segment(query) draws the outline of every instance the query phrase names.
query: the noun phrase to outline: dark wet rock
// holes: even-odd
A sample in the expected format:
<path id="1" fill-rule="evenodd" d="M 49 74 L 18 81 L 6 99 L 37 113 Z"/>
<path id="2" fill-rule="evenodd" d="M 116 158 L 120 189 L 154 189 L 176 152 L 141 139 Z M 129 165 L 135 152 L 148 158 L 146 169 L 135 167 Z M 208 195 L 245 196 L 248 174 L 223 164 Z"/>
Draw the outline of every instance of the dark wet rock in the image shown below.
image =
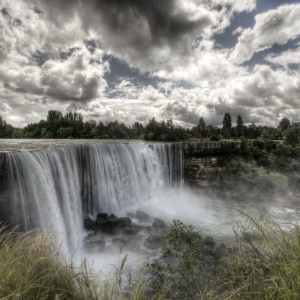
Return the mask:
<path id="1" fill-rule="evenodd" d="M 98 213 L 96 217 L 97 220 L 103 219 L 107 220 L 108 216 L 108 214 L 106 213 L 101 213 L 103 212 L 99 213 Z"/>
<path id="2" fill-rule="evenodd" d="M 128 217 L 122 217 L 120 218 L 109 219 L 108 222 L 108 227 L 110 232 L 113 233 L 118 230 L 131 225 L 132 224 L 132 220 Z"/>
<path id="3" fill-rule="evenodd" d="M 87 228 L 95 226 L 96 224 L 93 220 L 89 219 L 84 219 L 84 226 Z"/>
<path id="4" fill-rule="evenodd" d="M 149 235 L 144 242 L 144 247 L 150 250 L 154 250 L 165 247 L 166 246 L 166 242 L 164 237 L 159 235 Z"/>
<path id="5" fill-rule="evenodd" d="M 130 224 L 132 225 L 127 226 L 123 229 L 123 233 L 129 235 L 136 235 L 141 229 L 141 227 L 135 224 Z"/>
<path id="6" fill-rule="evenodd" d="M 90 219 L 85 219 L 84 221 L 85 229 L 90 230 L 99 231 L 111 234 L 115 233 L 116 231 L 131 225 L 132 224 L 132 220 L 128 217 L 123 217 L 119 218 L 112 214 L 108 216 L 108 214 L 104 213 L 98 213 L 97 216 L 96 222 Z"/>
<path id="7" fill-rule="evenodd" d="M 212 249 L 214 249 L 215 245 L 216 244 L 214 239 L 212 237 L 208 236 L 206 238 L 205 236 L 204 242 L 204 246 L 206 246 Z"/>
<path id="8" fill-rule="evenodd" d="M 214 257 L 215 255 L 214 250 L 211 248 L 205 245 L 204 245 L 202 249 L 202 252 L 203 256 L 209 256 Z"/>
<path id="9" fill-rule="evenodd" d="M 109 220 L 118 218 L 113 214 L 110 214 L 108 217 Z"/>
<path id="10" fill-rule="evenodd" d="M 151 217 L 146 213 L 142 211 L 137 211 L 135 215 L 136 218 L 142 221 L 150 221 L 151 219 Z"/>
<path id="11" fill-rule="evenodd" d="M 152 224 L 153 227 L 157 228 L 161 228 L 165 226 L 165 222 L 163 220 L 156 218 L 155 218 Z"/>
<path id="12" fill-rule="evenodd" d="M 227 256 L 227 251 L 226 247 L 223 243 L 219 245 L 215 250 L 215 255 L 217 259 L 220 259 L 226 256 Z"/>

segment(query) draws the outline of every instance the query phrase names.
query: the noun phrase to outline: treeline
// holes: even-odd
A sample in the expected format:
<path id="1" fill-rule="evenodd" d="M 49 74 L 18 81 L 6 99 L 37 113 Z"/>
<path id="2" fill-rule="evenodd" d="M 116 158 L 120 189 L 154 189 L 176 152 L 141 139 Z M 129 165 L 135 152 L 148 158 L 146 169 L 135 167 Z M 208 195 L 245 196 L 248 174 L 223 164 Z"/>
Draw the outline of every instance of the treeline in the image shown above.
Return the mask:
<path id="1" fill-rule="evenodd" d="M 286 144 L 293 146 L 297 145 L 300 141 L 300 123 L 291 123 L 287 118 L 283 118 L 279 123 L 277 127 L 261 126 L 257 126 L 253 123 L 249 125 L 244 125 L 241 115 L 237 117 L 236 124 L 237 125 L 233 126 L 230 113 L 225 113 L 222 127 L 207 125 L 203 117 L 200 118 L 198 125 L 191 128 L 185 128 L 176 124 L 171 120 L 157 122 L 154 117 L 145 125 L 139 122 L 135 122 L 132 126 L 127 126 L 123 123 L 117 121 L 105 122 L 92 120 L 84 121 L 82 115 L 76 112 L 70 112 L 65 114 L 56 110 L 49 110 L 46 120 L 30 124 L 22 128 L 15 128 L 7 123 L 0 116 L 0 138 L 25 138 L 38 139 L 42 138 L 47 139 L 64 139 L 68 138 L 83 139 L 139 139 L 161 141 L 182 141 L 192 139 L 202 139 L 216 141 L 223 139 L 239 139 L 241 138 L 250 139 L 285 140 Z"/>

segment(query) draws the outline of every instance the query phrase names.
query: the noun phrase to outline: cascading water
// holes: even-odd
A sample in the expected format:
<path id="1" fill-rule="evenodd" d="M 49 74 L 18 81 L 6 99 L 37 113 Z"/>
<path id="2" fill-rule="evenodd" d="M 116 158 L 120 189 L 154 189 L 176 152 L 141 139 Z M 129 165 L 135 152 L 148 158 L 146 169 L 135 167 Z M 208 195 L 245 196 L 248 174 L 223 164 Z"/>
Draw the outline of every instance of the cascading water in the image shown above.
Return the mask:
<path id="1" fill-rule="evenodd" d="M 13 218 L 12 223 L 16 225 L 20 224 L 22 230 L 29 230 L 35 228 L 51 231 L 59 241 L 68 240 L 63 244 L 67 251 L 71 252 L 81 247 L 84 234 L 83 225 L 83 218 L 87 216 L 94 218 L 99 211 L 115 213 L 127 206 L 145 202 L 149 200 L 162 189 L 182 181 L 182 153 L 180 144 L 149 144 L 141 142 L 123 144 L 119 143 L 103 143 L 53 148 L 45 150 L 29 152 L 13 152 L 8 154 L 13 208 L 12 212 Z"/>

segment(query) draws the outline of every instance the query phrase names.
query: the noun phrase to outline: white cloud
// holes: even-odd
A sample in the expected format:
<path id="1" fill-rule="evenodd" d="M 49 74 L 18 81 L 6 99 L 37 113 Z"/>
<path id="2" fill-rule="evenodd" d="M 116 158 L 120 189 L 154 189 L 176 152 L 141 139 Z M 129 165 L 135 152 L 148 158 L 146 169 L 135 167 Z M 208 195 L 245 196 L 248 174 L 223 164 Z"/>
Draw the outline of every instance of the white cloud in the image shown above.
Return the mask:
<path id="1" fill-rule="evenodd" d="M 265 60 L 275 64 L 280 65 L 288 69 L 289 65 L 300 65 L 300 47 L 297 48 L 292 50 L 288 50 L 283 52 L 279 54 L 269 54 L 265 59 Z"/>
<path id="2" fill-rule="evenodd" d="M 271 48 L 275 43 L 280 44 L 284 44 L 290 40 L 295 38 L 300 35 L 300 4 L 292 4 L 288 5 L 283 5 L 273 10 L 270 10 L 264 13 L 256 15 L 255 20 L 255 27 L 243 30 L 239 38 L 232 55 L 233 62 L 242 63 L 252 58 L 253 54 L 268 48 Z"/>

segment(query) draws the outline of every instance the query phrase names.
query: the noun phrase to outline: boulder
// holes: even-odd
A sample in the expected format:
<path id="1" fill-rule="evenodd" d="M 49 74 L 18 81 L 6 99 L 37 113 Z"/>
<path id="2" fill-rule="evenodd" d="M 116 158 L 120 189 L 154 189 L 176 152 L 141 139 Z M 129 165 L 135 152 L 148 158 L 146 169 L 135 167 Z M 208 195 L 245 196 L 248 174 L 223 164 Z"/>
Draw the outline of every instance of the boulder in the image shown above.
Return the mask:
<path id="1" fill-rule="evenodd" d="M 123 229 L 123 233 L 129 235 L 136 235 L 141 229 L 141 227 L 135 224 L 130 224 L 132 225 L 127 226 Z"/>
<path id="2" fill-rule="evenodd" d="M 148 249 L 150 250 L 154 250 L 165 247 L 166 246 L 166 242 L 164 237 L 160 235 L 149 235 L 145 240 L 143 246 Z"/>
<path id="3" fill-rule="evenodd" d="M 90 219 L 84 219 L 84 227 L 88 229 L 92 229 L 96 224 L 95 222 Z"/>
<path id="4" fill-rule="evenodd" d="M 215 245 L 216 244 L 214 239 L 211 237 L 207 236 L 204 240 L 204 246 L 206 246 L 212 249 L 214 249 Z"/>
<path id="5" fill-rule="evenodd" d="M 110 214 L 108 217 L 109 220 L 118 218 L 113 214 Z"/>
<path id="6" fill-rule="evenodd" d="M 151 217 L 146 213 L 142 211 L 137 211 L 135 215 L 136 218 L 142 221 L 150 221 L 151 219 Z"/>
<path id="7" fill-rule="evenodd" d="M 227 256 L 227 251 L 226 247 L 223 243 L 219 245 L 215 250 L 215 255 L 217 259 L 220 259 L 226 256 Z"/>
<path id="8" fill-rule="evenodd" d="M 103 219 L 107 220 L 108 216 L 108 214 L 107 213 L 103 213 L 101 212 L 97 214 L 96 217 L 97 220 Z"/>
<path id="9" fill-rule="evenodd" d="M 163 220 L 156 218 L 153 220 L 152 226 L 156 228 L 161 228 L 165 226 L 165 222 Z"/>
<path id="10" fill-rule="evenodd" d="M 117 218 L 109 219 L 108 222 L 109 231 L 112 233 L 118 230 L 126 227 L 131 225 L 132 224 L 132 220 L 128 217 L 120 217 L 122 218 Z"/>

